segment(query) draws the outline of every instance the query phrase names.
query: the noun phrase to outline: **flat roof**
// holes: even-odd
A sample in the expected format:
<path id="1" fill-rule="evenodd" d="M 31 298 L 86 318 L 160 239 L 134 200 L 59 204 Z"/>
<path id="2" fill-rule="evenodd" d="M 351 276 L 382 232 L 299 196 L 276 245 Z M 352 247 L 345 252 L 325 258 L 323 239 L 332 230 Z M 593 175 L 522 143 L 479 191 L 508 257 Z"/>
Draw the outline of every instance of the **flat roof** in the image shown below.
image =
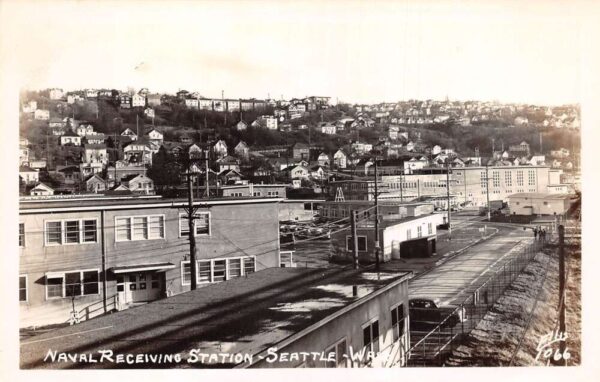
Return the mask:
<path id="1" fill-rule="evenodd" d="M 143 208 L 185 207 L 188 203 L 187 198 L 172 198 L 150 197 L 143 196 L 139 197 L 134 196 L 122 197 L 107 196 L 97 197 L 82 197 L 72 199 L 36 198 L 22 198 L 19 203 L 20 213 L 63 212 L 102 210 L 115 210 L 120 209 Z M 221 198 L 201 199 L 193 201 L 194 206 L 206 206 L 261 203 L 277 203 L 283 201 L 283 198 L 271 197 L 225 197 Z"/>
<path id="2" fill-rule="evenodd" d="M 571 195 L 567 194 L 560 194 L 540 193 L 515 193 L 517 194 L 512 194 L 507 197 L 510 198 L 520 198 L 541 199 L 568 199 L 572 197 Z"/>
<path id="3" fill-rule="evenodd" d="M 167 298 L 22 340 L 20 346 L 21 368 L 70 368 L 75 367 L 108 368 L 129 367 L 125 364 L 53 362 L 43 361 L 50 349 L 59 353 L 100 355 L 97 351 L 108 349 L 116 354 L 181 354 L 186 360 L 190 350 L 196 349 L 205 354 L 227 353 L 257 355 L 276 345 L 281 349 L 285 344 L 310 332 L 346 311 L 350 310 L 377 295 L 409 279 L 410 272 L 377 272 L 367 269 L 269 268 L 262 271 Z M 184 360 L 180 365 L 169 364 L 162 367 L 200 367 L 208 365 L 197 364 L 191 365 Z M 223 367 L 234 367 L 236 362 L 217 365 Z M 161 367 L 158 363 L 145 367 Z M 352 294 L 356 285 L 357 295 Z"/>

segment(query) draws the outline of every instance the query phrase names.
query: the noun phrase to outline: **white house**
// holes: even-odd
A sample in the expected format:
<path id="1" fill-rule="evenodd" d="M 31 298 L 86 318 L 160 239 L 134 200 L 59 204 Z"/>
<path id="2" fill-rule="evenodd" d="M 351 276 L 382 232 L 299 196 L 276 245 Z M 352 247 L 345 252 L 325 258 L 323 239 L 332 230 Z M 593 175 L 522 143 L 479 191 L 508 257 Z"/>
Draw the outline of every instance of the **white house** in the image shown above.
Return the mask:
<path id="1" fill-rule="evenodd" d="M 330 161 L 329 155 L 325 154 L 327 153 L 321 152 L 323 153 L 320 153 L 317 159 L 318 162 L 320 166 L 325 166 L 329 165 Z"/>
<path id="2" fill-rule="evenodd" d="M 61 146 L 70 145 L 80 146 L 82 137 L 76 134 L 71 131 L 67 131 L 66 133 L 60 136 L 60 142 Z"/>
<path id="3" fill-rule="evenodd" d="M 213 147 L 213 151 L 219 158 L 227 155 L 228 151 L 227 145 L 225 141 L 224 140 L 220 140 L 214 144 Z"/>
<path id="4" fill-rule="evenodd" d="M 159 144 L 162 144 L 163 140 L 163 134 L 159 131 L 153 128 L 146 134 L 149 140 Z"/>
<path id="5" fill-rule="evenodd" d="M 32 190 L 31 188 L 30 195 L 33 196 L 49 196 L 54 194 L 54 189 L 53 189 L 45 184 L 40 182 L 40 183 L 36 185 Z"/>
<path id="6" fill-rule="evenodd" d="M 34 112 L 34 118 L 37 120 L 49 120 L 50 118 L 50 114 L 49 110 L 37 109 Z"/>
<path id="7" fill-rule="evenodd" d="M 336 134 L 337 130 L 337 128 L 335 124 L 330 123 L 326 123 L 321 126 L 321 132 L 324 134 L 332 135 Z"/>
<path id="8" fill-rule="evenodd" d="M 127 177 L 122 180 L 122 185 L 126 186 L 129 190 L 135 193 L 148 194 L 154 194 L 154 183 L 152 179 L 143 174 L 139 174 L 137 175 L 132 175 Z"/>
<path id="9" fill-rule="evenodd" d="M 145 107 L 146 105 L 146 98 L 144 95 L 138 94 L 134 94 L 131 98 L 131 103 L 132 107 Z"/>
<path id="10" fill-rule="evenodd" d="M 242 121 L 239 121 L 235 126 L 236 130 L 241 131 L 245 131 L 247 129 L 247 125 L 246 122 Z"/>
<path id="11" fill-rule="evenodd" d="M 337 150 L 339 151 L 336 151 L 333 157 L 333 162 L 338 168 L 345 169 L 347 166 L 347 155 L 341 150 Z"/>
<path id="12" fill-rule="evenodd" d="M 85 137 L 87 135 L 91 135 L 94 133 L 93 128 L 94 127 L 90 124 L 82 123 L 76 128 L 76 134 L 81 137 Z"/>
<path id="13" fill-rule="evenodd" d="M 291 166 L 285 169 L 284 171 L 290 175 L 288 176 L 292 179 L 308 179 L 309 175 L 309 169 L 306 167 L 302 165 L 298 165 L 294 166 Z"/>
<path id="14" fill-rule="evenodd" d="M 107 147 L 103 144 L 86 144 L 84 147 L 84 163 L 101 163 L 105 166 L 108 162 Z"/>
<path id="15" fill-rule="evenodd" d="M 62 98 L 64 94 L 62 89 L 54 88 L 49 90 L 49 95 L 50 99 L 54 100 L 58 100 Z"/>
<path id="16" fill-rule="evenodd" d="M 128 128 L 127 128 L 119 135 L 124 136 L 126 136 L 130 138 L 133 141 L 137 140 L 137 135 L 132 129 Z"/>

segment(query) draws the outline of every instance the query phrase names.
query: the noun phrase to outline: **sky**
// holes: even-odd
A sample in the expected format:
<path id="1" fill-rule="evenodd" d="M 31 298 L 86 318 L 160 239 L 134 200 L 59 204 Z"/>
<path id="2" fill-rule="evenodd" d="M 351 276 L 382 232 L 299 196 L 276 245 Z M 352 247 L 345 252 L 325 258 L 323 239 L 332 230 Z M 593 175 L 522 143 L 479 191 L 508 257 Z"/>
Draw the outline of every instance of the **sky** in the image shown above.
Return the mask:
<path id="1" fill-rule="evenodd" d="M 360 103 L 390 102 L 409 99 L 493 100 L 551 105 L 580 102 L 581 22 L 588 3 L 583 1 L 393 1 L 349 2 L 192 1 L 178 2 L 138 1 L 17 2 L 8 0 L 1 3 L 0 13 L 3 24 L 2 49 L 10 54 L 9 65 L 23 88 L 38 89 L 57 87 L 69 90 L 84 88 L 148 88 L 152 91 L 174 93 L 181 89 L 198 92 L 205 97 L 224 97 L 287 98 L 314 95 L 332 97 L 333 101 Z"/>

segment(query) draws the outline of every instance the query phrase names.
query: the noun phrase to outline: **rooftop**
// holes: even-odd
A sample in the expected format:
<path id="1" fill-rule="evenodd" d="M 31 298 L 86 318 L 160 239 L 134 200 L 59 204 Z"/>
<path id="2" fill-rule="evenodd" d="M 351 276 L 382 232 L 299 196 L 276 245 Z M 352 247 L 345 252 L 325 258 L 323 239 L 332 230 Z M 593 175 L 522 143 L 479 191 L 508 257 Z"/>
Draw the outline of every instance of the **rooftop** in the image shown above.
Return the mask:
<path id="1" fill-rule="evenodd" d="M 93 195 L 66 195 L 42 197 L 24 197 L 20 198 L 20 213 L 32 213 L 49 211 L 56 212 L 64 211 L 101 210 L 109 210 L 139 208 L 153 208 L 176 207 L 187 205 L 187 198 L 163 198 L 159 196 L 134 196 L 119 198 L 95 194 Z M 258 203 L 274 203 L 282 201 L 282 198 L 238 197 L 229 197 L 225 198 L 217 198 L 198 200 L 194 200 L 194 205 L 203 206 Z"/>
<path id="2" fill-rule="evenodd" d="M 571 198 L 572 196 L 568 194 L 559 194 L 539 193 L 515 193 L 517 194 L 512 194 L 507 197 L 510 198 L 519 198 L 542 199 L 554 199 L 558 200 L 567 199 Z"/>
<path id="3" fill-rule="evenodd" d="M 367 270 L 296 268 L 269 268 L 247 276 L 212 285 L 140 306 L 26 339 L 21 344 L 21 368 L 71 368 L 73 364 L 64 362 L 53 363 L 42 361 L 50 349 L 57 352 L 80 353 L 92 353 L 99 357 L 98 350 L 111 349 L 114 353 L 143 354 L 181 354 L 184 362 L 190 349 L 199 349 L 200 353 L 258 354 L 298 333 L 307 333 L 324 324 L 331 315 L 347 310 L 374 297 L 376 292 L 381 292 L 407 280 L 410 274 L 406 272 L 376 272 Z M 120 366 L 113 364 L 92 363 L 74 366 L 108 368 Z M 236 365 L 231 363 L 219 366 L 231 367 Z M 352 287 L 357 287 L 354 295 Z"/>

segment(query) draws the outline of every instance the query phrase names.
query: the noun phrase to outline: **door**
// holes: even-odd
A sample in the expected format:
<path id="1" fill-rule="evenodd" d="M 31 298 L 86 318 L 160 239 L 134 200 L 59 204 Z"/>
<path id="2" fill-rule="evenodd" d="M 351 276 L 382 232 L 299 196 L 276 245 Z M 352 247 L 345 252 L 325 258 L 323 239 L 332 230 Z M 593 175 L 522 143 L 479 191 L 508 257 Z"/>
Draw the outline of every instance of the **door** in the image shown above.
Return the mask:
<path id="1" fill-rule="evenodd" d="M 152 301 L 160 298 L 164 279 L 164 273 L 154 272 L 138 272 L 121 275 L 117 279 L 117 289 L 120 295 L 119 297 L 126 303 L 130 303 Z"/>

